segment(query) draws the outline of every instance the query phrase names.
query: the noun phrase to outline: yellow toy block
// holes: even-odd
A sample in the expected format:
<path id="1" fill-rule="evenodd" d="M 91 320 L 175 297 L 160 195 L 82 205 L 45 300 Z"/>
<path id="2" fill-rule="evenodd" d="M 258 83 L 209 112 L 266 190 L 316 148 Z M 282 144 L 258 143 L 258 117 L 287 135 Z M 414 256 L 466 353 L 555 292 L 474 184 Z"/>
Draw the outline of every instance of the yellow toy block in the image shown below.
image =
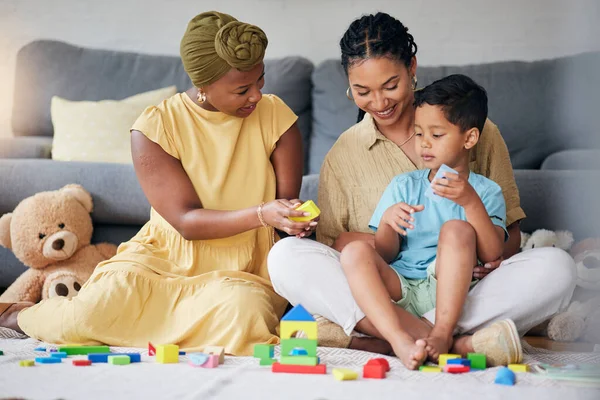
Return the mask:
<path id="1" fill-rule="evenodd" d="M 299 211 L 309 212 L 310 214 L 309 216 L 293 217 L 289 217 L 289 219 L 298 222 L 305 222 L 310 221 L 316 218 L 320 215 L 320 210 L 317 206 L 312 200 L 308 200 L 297 208 L 295 209 Z"/>
<path id="2" fill-rule="evenodd" d="M 334 376 L 335 379 L 339 381 L 350 380 L 356 380 L 358 376 L 357 372 L 350 369 L 342 368 L 334 368 L 332 372 Z"/>
<path id="3" fill-rule="evenodd" d="M 282 340 L 291 338 L 291 335 L 298 331 L 302 331 L 306 334 L 308 339 L 317 340 L 317 323 L 310 321 L 281 321 L 280 326 L 280 336 Z"/>
<path id="4" fill-rule="evenodd" d="M 35 362 L 32 360 L 23 360 L 19 362 L 19 365 L 22 367 L 31 367 L 35 365 Z"/>
<path id="5" fill-rule="evenodd" d="M 452 359 L 461 358 L 461 356 L 456 354 L 441 354 L 439 357 L 438 363 L 439 367 L 442 367 L 446 365 L 447 364 L 447 360 Z"/>
<path id="6" fill-rule="evenodd" d="M 169 344 L 167 345 L 160 345 L 156 346 L 156 361 L 159 363 L 178 363 L 179 361 L 178 356 L 179 358 L 179 348 L 177 345 Z"/>
<path id="7" fill-rule="evenodd" d="M 219 364 L 224 364 L 225 356 L 225 351 L 223 347 L 219 346 L 206 346 L 204 349 L 204 353 L 207 354 L 218 355 L 219 357 Z"/>
<path id="8" fill-rule="evenodd" d="M 526 364 L 509 364 L 507 368 L 514 372 L 528 372 L 529 370 L 529 366 Z"/>
<path id="9" fill-rule="evenodd" d="M 439 367 L 429 366 L 421 366 L 419 370 L 422 372 L 431 373 L 441 373 L 442 371 L 443 370 Z"/>

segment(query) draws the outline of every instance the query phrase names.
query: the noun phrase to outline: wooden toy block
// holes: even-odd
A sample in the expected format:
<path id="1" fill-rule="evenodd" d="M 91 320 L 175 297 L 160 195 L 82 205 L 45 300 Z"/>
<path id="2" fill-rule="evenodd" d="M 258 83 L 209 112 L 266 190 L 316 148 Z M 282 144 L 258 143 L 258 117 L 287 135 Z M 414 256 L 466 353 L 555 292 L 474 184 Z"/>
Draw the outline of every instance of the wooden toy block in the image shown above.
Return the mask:
<path id="1" fill-rule="evenodd" d="M 384 367 L 386 372 L 390 370 L 390 368 L 389 364 L 387 360 L 383 358 L 375 358 L 369 360 L 366 365 L 380 365 Z"/>
<path id="2" fill-rule="evenodd" d="M 462 373 L 470 372 L 470 367 L 462 365 L 452 364 L 446 364 L 443 368 L 444 372 L 449 373 L 455 374 Z"/>
<path id="3" fill-rule="evenodd" d="M 285 356 L 281 355 L 279 363 L 283 365 L 299 365 L 316 366 L 318 363 L 317 357 L 305 356 Z"/>
<path id="4" fill-rule="evenodd" d="M 184 351 L 179 351 L 179 355 L 181 356 L 185 356 L 186 354 L 186 352 Z"/>
<path id="5" fill-rule="evenodd" d="M 137 363 L 141 362 L 141 357 L 140 353 L 100 353 L 98 354 L 88 354 L 87 357 L 88 360 L 93 363 L 108 363 L 108 356 L 128 356 L 131 363 Z"/>
<path id="6" fill-rule="evenodd" d="M 215 354 L 211 354 L 208 359 L 205 363 L 200 366 L 203 368 L 217 368 L 219 365 L 219 356 Z"/>
<path id="7" fill-rule="evenodd" d="M 165 345 L 156 345 L 156 361 L 159 363 L 179 363 L 179 346 L 171 344 Z"/>
<path id="8" fill-rule="evenodd" d="M 282 317 L 281 321 L 311 322 L 315 322 L 315 320 L 310 313 L 308 313 L 304 307 L 300 304 L 298 304 Z"/>
<path id="9" fill-rule="evenodd" d="M 339 381 L 350 380 L 356 380 L 358 376 L 357 372 L 353 370 L 344 368 L 336 368 L 332 370 L 335 379 Z"/>
<path id="10" fill-rule="evenodd" d="M 386 369 L 384 365 L 379 365 L 373 364 L 369 365 L 368 362 L 363 368 L 363 378 L 378 379 L 382 379 L 386 378 Z"/>
<path id="11" fill-rule="evenodd" d="M 289 356 L 308 356 L 308 352 L 304 349 L 297 348 L 293 349 Z"/>
<path id="12" fill-rule="evenodd" d="M 219 364 L 224 364 L 225 358 L 225 350 L 223 347 L 219 346 L 208 346 L 204 348 L 204 353 L 211 355 L 217 355 L 219 358 Z"/>
<path id="13" fill-rule="evenodd" d="M 49 352 L 53 353 L 51 352 L 57 352 L 59 351 L 55 348 L 53 348 L 49 350 Z"/>
<path id="14" fill-rule="evenodd" d="M 514 372 L 507 368 L 508 367 L 503 367 L 498 370 L 498 371 L 495 378 L 494 383 L 499 384 L 505 385 L 512 386 L 515 384 L 515 380 L 516 378 Z"/>
<path id="15" fill-rule="evenodd" d="M 19 365 L 22 367 L 31 367 L 35 365 L 35 362 L 32 360 L 23 360 L 19 362 Z"/>
<path id="16" fill-rule="evenodd" d="M 441 373 L 442 371 L 443 370 L 439 367 L 431 366 L 426 366 L 422 365 L 421 367 L 420 365 L 419 371 L 429 373 Z"/>
<path id="17" fill-rule="evenodd" d="M 471 360 L 467 359 L 459 358 L 455 359 L 448 359 L 446 363 L 448 365 L 461 365 L 471 367 Z"/>
<path id="18" fill-rule="evenodd" d="M 4 354 L 4 353 L 1 349 L 0 351 L 0 356 L 3 356 Z"/>
<path id="19" fill-rule="evenodd" d="M 320 215 L 320 210 L 317 206 L 312 200 L 309 200 L 304 203 L 295 209 L 300 211 L 309 212 L 310 214 L 309 216 L 293 217 L 289 217 L 289 219 L 298 222 L 305 222 L 310 221 L 316 218 Z"/>
<path id="20" fill-rule="evenodd" d="M 485 354 L 477 353 L 468 353 L 467 358 L 467 359 L 471 361 L 471 368 L 474 369 L 482 369 L 480 370 L 486 369 L 487 365 L 487 362 Z"/>
<path id="21" fill-rule="evenodd" d="M 280 336 L 282 340 L 286 339 L 290 339 L 293 334 L 298 331 L 303 331 L 307 336 L 308 340 L 317 340 L 317 323 L 311 321 L 307 322 L 301 321 L 281 321 L 280 326 Z"/>
<path id="22" fill-rule="evenodd" d="M 280 364 L 279 362 L 275 362 L 272 366 L 272 372 L 277 373 L 287 373 L 310 374 L 326 374 L 326 365 L 320 364 L 315 366 L 293 365 L 288 365 Z"/>
<path id="23" fill-rule="evenodd" d="M 128 365 L 130 364 L 130 360 L 129 356 L 121 355 L 111 355 L 109 356 L 108 357 L 108 363 L 114 365 Z"/>
<path id="24" fill-rule="evenodd" d="M 259 362 L 259 365 L 262 366 L 272 366 L 273 364 L 274 363 L 278 361 L 276 359 L 268 358 L 261 358 Z"/>
<path id="25" fill-rule="evenodd" d="M 46 352 L 46 348 L 44 347 L 38 347 L 33 350 L 35 351 Z"/>
<path id="26" fill-rule="evenodd" d="M 200 366 L 206 363 L 208 360 L 210 356 L 208 354 L 200 353 L 191 353 L 188 355 L 189 361 L 189 363 L 194 365 L 195 366 Z"/>
<path id="27" fill-rule="evenodd" d="M 509 364 L 507 368 L 514 372 L 528 372 L 529 370 L 529 366 L 526 364 Z"/>
<path id="28" fill-rule="evenodd" d="M 274 356 L 274 345 L 270 344 L 256 344 L 254 347 L 253 356 L 256 358 L 261 358 L 259 359 L 268 358 L 273 358 Z"/>
<path id="29" fill-rule="evenodd" d="M 36 359 L 35 357 L 35 362 L 41 364 L 55 364 L 63 362 L 61 358 L 51 357 L 37 357 Z"/>
<path id="30" fill-rule="evenodd" d="M 294 350 L 299 348 L 306 351 L 306 355 L 312 357 L 317 357 L 317 340 L 314 339 L 290 338 L 281 340 L 281 356 L 290 356 Z"/>
<path id="31" fill-rule="evenodd" d="M 441 367 L 445 366 L 447 364 L 447 360 L 450 359 L 462 358 L 460 357 L 462 356 L 455 354 L 443 354 L 439 355 L 438 365 Z"/>
<path id="32" fill-rule="evenodd" d="M 110 351 L 109 346 L 81 346 L 59 346 L 58 351 L 60 352 L 64 352 L 68 355 L 86 355 L 92 353 L 109 353 Z"/>
<path id="33" fill-rule="evenodd" d="M 63 358 L 67 358 L 68 356 L 66 352 L 55 352 L 50 354 L 51 357 Z"/>
<path id="34" fill-rule="evenodd" d="M 156 350 L 154 346 L 149 342 L 148 343 L 148 354 L 151 356 L 155 356 L 156 354 Z"/>
<path id="35" fill-rule="evenodd" d="M 73 360 L 72 363 L 75 366 L 90 366 L 92 365 L 92 361 L 84 359 L 81 359 L 77 360 Z"/>

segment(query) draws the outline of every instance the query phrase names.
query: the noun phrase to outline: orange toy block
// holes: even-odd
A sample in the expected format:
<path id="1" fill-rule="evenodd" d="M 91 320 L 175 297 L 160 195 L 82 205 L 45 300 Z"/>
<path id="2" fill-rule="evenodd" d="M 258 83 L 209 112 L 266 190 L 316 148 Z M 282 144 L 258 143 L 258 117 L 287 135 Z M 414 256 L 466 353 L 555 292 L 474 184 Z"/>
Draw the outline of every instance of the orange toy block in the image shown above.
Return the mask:
<path id="1" fill-rule="evenodd" d="M 326 365 L 321 364 L 314 366 L 292 365 L 285 365 L 275 362 L 272 366 L 272 372 L 277 373 L 287 373 L 310 374 L 326 374 Z"/>

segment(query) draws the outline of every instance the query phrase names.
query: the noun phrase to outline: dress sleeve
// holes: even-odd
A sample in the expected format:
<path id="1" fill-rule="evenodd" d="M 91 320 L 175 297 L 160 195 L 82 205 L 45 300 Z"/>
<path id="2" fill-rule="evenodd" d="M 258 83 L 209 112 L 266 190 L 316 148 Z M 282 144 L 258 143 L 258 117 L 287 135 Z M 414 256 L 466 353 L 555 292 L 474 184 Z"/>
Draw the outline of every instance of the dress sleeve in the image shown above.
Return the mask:
<path id="1" fill-rule="evenodd" d="M 131 130 L 135 130 L 139 131 L 152 141 L 160 145 L 162 149 L 174 158 L 180 159 L 180 155 L 176 148 L 172 133 L 165 126 L 159 109 L 153 105 L 144 110 L 132 126 Z"/>
<path id="2" fill-rule="evenodd" d="M 270 110 L 271 128 L 270 137 L 267 138 L 269 146 L 269 153 L 273 153 L 277 142 L 286 131 L 297 121 L 298 117 L 278 96 L 272 95 L 268 95 L 268 99 L 271 104 Z"/>

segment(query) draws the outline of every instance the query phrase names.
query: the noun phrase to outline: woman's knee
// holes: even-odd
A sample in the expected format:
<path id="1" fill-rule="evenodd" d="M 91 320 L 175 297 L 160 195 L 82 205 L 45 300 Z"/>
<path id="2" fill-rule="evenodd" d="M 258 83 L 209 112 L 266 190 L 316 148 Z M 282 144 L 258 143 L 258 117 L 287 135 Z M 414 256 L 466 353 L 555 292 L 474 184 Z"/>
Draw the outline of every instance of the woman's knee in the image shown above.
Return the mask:
<path id="1" fill-rule="evenodd" d="M 544 282 L 544 291 L 549 298 L 563 298 L 568 302 L 572 295 L 576 282 L 576 272 L 575 263 L 572 257 L 566 252 L 557 248 L 549 247 L 531 250 L 536 253 L 531 255 L 530 265 L 526 267 L 531 275 L 527 278 L 539 283 Z"/>
<path id="2" fill-rule="evenodd" d="M 448 242 L 464 244 L 475 244 L 476 240 L 476 235 L 475 231 L 473 227 L 469 222 L 460 220 L 452 220 L 445 222 L 442 226 L 439 237 L 439 242 Z"/>
<path id="3" fill-rule="evenodd" d="M 268 269 L 271 280 L 275 283 L 286 279 L 297 269 L 293 261 L 298 259 L 297 251 L 299 246 L 303 243 L 300 242 L 307 239 L 301 239 L 293 237 L 288 237 L 277 242 L 269 252 L 267 262 Z"/>

